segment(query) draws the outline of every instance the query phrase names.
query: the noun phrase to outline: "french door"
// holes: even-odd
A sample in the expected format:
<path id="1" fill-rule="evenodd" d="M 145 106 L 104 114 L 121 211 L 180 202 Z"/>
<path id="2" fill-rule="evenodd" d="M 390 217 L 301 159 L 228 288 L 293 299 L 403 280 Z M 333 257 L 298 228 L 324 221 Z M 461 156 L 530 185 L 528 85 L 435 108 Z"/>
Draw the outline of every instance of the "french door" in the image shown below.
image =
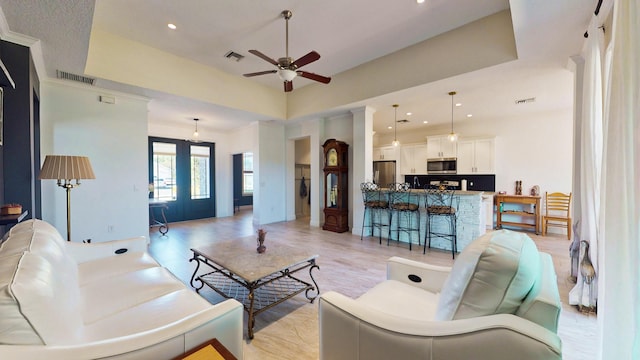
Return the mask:
<path id="1" fill-rule="evenodd" d="M 149 166 L 150 200 L 167 202 L 168 207 L 164 212 L 169 222 L 189 220 L 211 217 L 215 217 L 215 186 L 214 182 L 215 156 L 215 144 L 202 142 L 196 143 L 182 140 L 153 137 L 149 137 Z"/>

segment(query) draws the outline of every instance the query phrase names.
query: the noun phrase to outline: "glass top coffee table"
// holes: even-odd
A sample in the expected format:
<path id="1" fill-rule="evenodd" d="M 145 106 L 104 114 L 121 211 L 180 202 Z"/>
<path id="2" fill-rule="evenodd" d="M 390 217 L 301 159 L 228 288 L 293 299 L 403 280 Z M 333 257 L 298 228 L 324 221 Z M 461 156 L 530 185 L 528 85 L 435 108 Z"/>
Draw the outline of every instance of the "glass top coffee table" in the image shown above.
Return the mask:
<path id="1" fill-rule="evenodd" d="M 225 298 L 233 298 L 241 302 L 248 314 L 248 335 L 251 340 L 254 336 L 253 331 L 256 315 L 304 291 L 308 300 L 312 303 L 319 294 L 319 289 L 313 277 L 312 269 L 319 268 L 316 264 L 317 255 L 298 248 L 280 244 L 270 244 L 265 253 L 259 254 L 256 250 L 256 237 L 247 237 L 191 249 L 193 256 L 189 261 L 196 261 L 196 268 L 192 276 L 190 284 L 198 292 L 206 285 Z M 311 282 L 305 281 L 293 274 L 308 268 Z M 199 268 L 202 263 L 212 270 L 204 274 L 198 275 Z"/>

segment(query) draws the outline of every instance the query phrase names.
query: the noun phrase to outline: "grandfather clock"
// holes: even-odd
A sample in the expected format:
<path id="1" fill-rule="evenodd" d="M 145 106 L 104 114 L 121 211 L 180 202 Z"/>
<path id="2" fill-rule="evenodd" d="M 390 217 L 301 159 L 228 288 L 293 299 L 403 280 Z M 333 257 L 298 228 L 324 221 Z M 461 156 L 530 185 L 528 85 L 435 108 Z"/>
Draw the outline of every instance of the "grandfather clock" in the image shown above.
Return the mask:
<path id="1" fill-rule="evenodd" d="M 344 142 L 333 139 L 327 139 L 323 145 L 324 153 L 324 177 L 325 181 L 324 192 L 324 221 L 323 229 L 340 233 L 349 231 L 348 220 L 348 145 Z"/>

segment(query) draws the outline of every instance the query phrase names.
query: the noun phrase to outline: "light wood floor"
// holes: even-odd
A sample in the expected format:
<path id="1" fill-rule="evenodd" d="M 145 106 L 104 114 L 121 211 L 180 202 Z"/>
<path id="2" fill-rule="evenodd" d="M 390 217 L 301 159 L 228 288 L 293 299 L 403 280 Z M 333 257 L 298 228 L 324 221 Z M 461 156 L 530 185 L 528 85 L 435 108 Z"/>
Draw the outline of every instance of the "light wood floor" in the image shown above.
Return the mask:
<path id="1" fill-rule="evenodd" d="M 451 253 L 430 249 L 424 256 L 421 248 L 414 247 L 411 253 L 406 245 L 394 243 L 387 247 L 385 240 L 381 246 L 377 237 L 365 237 L 362 242 L 359 236 L 349 233 L 339 234 L 308 226 L 308 218 L 294 221 L 265 225 L 267 232 L 265 244 L 268 248 L 281 243 L 306 248 L 319 255 L 317 262 L 320 268 L 313 273 L 321 292 L 334 291 L 356 298 L 378 283 L 384 280 L 386 275 L 385 260 L 392 256 L 400 256 L 415 260 L 448 266 L 452 264 Z M 289 359 L 319 359 L 318 338 L 317 301 L 312 304 L 301 294 L 257 316 L 254 340 L 246 340 L 246 312 L 245 317 L 245 360 Z M 252 223 L 251 208 L 243 209 L 231 217 L 199 220 L 170 224 L 170 229 L 166 236 L 161 236 L 156 227 L 150 230 L 150 253 L 162 264 L 188 285 L 195 265 L 187 261 L 192 257 L 191 248 L 212 243 L 256 234 L 257 228 Z M 529 232 L 540 250 L 552 254 L 558 278 L 558 284 L 563 305 L 558 332 L 563 342 L 563 355 L 566 360 L 582 360 L 595 359 L 597 354 L 596 335 L 596 315 L 581 314 L 574 306 L 568 305 L 568 292 L 574 285 L 569 279 L 569 243 L 564 236 L 538 236 Z M 201 294 L 211 302 L 216 303 L 224 299 L 211 290 L 202 289 Z"/>

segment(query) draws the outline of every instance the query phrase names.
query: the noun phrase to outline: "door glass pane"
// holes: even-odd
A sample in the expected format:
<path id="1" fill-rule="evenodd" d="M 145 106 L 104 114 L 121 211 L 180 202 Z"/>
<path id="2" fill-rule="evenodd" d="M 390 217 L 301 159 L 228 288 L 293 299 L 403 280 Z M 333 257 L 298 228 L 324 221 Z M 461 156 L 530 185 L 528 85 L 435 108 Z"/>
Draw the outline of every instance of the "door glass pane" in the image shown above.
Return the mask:
<path id="1" fill-rule="evenodd" d="M 166 201 L 176 200 L 176 144 L 155 142 L 153 144 L 153 169 L 154 199 Z"/>
<path id="2" fill-rule="evenodd" d="M 253 153 L 243 153 L 243 181 L 242 185 L 243 191 L 243 196 L 251 196 L 253 193 Z"/>
<path id="3" fill-rule="evenodd" d="M 210 148 L 207 146 L 200 146 L 190 145 L 191 162 L 191 199 L 203 199 L 210 198 Z"/>

